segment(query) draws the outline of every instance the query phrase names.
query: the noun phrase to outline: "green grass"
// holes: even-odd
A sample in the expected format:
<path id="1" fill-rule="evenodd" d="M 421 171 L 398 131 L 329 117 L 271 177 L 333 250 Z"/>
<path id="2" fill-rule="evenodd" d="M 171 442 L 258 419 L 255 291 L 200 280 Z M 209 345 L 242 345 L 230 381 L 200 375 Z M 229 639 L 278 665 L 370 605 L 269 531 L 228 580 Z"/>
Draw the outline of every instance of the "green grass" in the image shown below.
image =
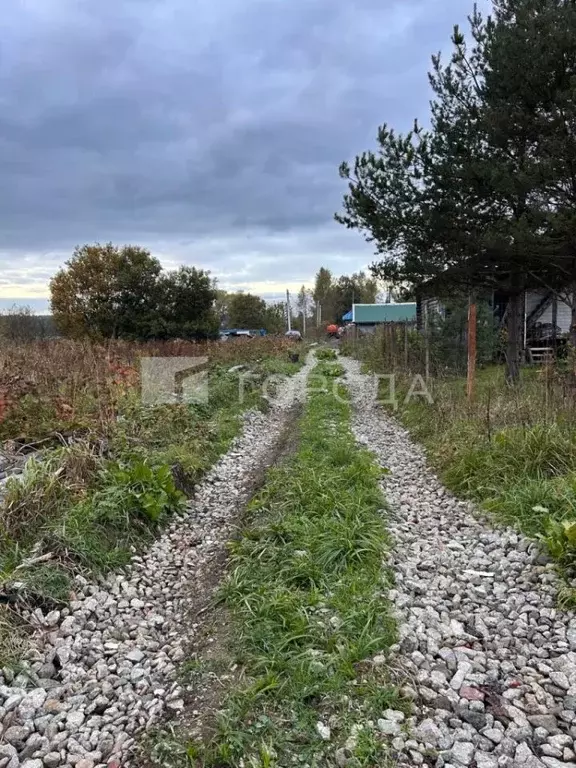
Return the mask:
<path id="1" fill-rule="evenodd" d="M 334 766 L 335 751 L 348 743 L 352 766 L 381 766 L 387 764 L 386 744 L 366 722 L 379 717 L 389 705 L 398 705 L 398 697 L 383 668 L 366 661 L 395 642 L 395 627 L 387 606 L 388 575 L 383 567 L 387 541 L 383 512 L 385 505 L 378 485 L 382 472 L 368 452 L 356 446 L 350 427 L 350 409 L 345 388 L 338 383 L 338 398 L 334 398 L 331 386 L 320 392 L 316 380 L 299 426 L 300 442 L 296 454 L 281 466 L 270 471 L 265 486 L 249 507 L 247 524 L 239 539 L 231 545 L 230 573 L 220 593 L 232 617 L 236 656 L 243 669 L 242 683 L 231 691 L 219 718 L 216 738 L 206 747 L 190 744 L 180 765 L 245 766 Z M 331 741 L 323 741 L 317 730 L 318 721 L 331 726 Z M 316 379 L 326 363 L 320 363 L 310 377 Z M 353 744 L 349 741 L 357 725 L 361 727 Z"/>
<path id="2" fill-rule="evenodd" d="M 340 377 L 344 374 L 344 369 L 342 365 L 336 362 L 328 361 L 319 362 L 314 371 L 314 376 L 318 378 L 323 378 L 335 379 Z"/>
<path id="3" fill-rule="evenodd" d="M 333 361 L 337 360 L 337 353 L 335 349 L 324 347 L 320 347 L 316 352 L 316 357 L 318 361 Z"/>
<path id="4" fill-rule="evenodd" d="M 113 450 L 118 455 L 145 459 L 157 464 L 165 464 L 178 468 L 179 474 L 191 488 L 221 454 L 226 451 L 231 441 L 238 434 L 241 414 L 251 407 L 265 407 L 260 386 L 266 376 L 279 371 L 289 375 L 298 370 L 299 365 L 270 360 L 251 366 L 250 371 L 230 372 L 222 366 L 214 366 L 209 373 L 209 402 L 200 404 L 182 404 L 149 406 L 142 404 L 138 396 L 133 394 L 126 397 L 121 406 L 120 418 L 110 437 Z M 238 399 L 241 386 L 243 393 L 243 400 Z"/>

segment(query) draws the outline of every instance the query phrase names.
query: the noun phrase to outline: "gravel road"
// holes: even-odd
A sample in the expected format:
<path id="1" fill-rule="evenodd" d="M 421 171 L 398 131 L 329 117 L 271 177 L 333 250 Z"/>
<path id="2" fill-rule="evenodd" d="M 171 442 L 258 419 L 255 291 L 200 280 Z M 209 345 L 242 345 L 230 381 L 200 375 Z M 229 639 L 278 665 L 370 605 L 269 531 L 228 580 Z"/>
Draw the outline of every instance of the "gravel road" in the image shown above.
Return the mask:
<path id="1" fill-rule="evenodd" d="M 76 596 L 68 609 L 44 614 L 39 610 L 31 617 L 37 628 L 25 670 L 16 675 L 6 668 L 0 675 L 0 768 L 101 768 L 131 765 L 130 754 L 137 734 L 157 722 L 165 712 L 177 715 L 183 708 L 182 692 L 174 672 L 184 657 L 183 645 L 190 641 L 199 626 L 196 615 L 201 606 L 208 603 L 214 589 L 214 565 L 223 563 L 226 542 L 231 538 L 239 509 L 250 499 L 255 479 L 272 460 L 289 420 L 293 404 L 304 396 L 306 378 L 314 362 L 310 356 L 302 370 L 280 387 L 268 413 L 252 412 L 246 413 L 241 434 L 200 485 L 185 514 L 174 521 L 146 553 L 133 559 L 131 569 L 100 584 L 78 579 Z"/>
<path id="2" fill-rule="evenodd" d="M 414 716 L 403 725 L 383 720 L 378 725 L 394 737 L 392 744 L 400 766 L 429 765 L 438 768 L 576 768 L 576 621 L 574 614 L 561 612 L 555 606 L 556 578 L 534 544 L 508 529 L 496 529 L 447 492 L 426 465 L 422 450 L 414 444 L 400 424 L 372 402 L 370 378 L 359 373 L 359 363 L 342 357 L 348 375 L 355 411 L 353 427 L 357 440 L 373 450 L 381 464 L 392 470 L 382 484 L 390 506 L 390 530 L 395 542 L 392 564 L 397 582 L 390 596 L 399 616 L 400 642 L 395 650 L 407 677 L 406 693 L 415 700 Z"/>
<path id="3" fill-rule="evenodd" d="M 534 545 L 508 529 L 496 529 L 465 504 L 453 498 L 426 467 L 424 455 L 398 423 L 373 403 L 370 377 L 362 375 L 357 362 L 342 357 L 353 395 L 355 435 L 392 471 L 382 482 L 390 507 L 389 527 L 395 542 L 391 556 L 397 582 L 390 595 L 398 615 L 400 639 L 393 652 L 406 677 L 404 692 L 414 700 L 413 716 L 402 722 L 401 713 L 384 713 L 377 726 L 389 736 L 399 766 L 425 765 L 440 768 L 576 768 L 576 618 L 555 608 L 556 576 Z M 6 670 L 0 675 L 0 768 L 100 768 L 129 765 L 134 738 L 166 713 L 178 714 L 185 705 L 175 672 L 184 655 L 183 647 L 199 628 L 198 609 L 208 601 L 213 591 L 215 565 L 223 562 L 224 545 L 233 532 L 237 514 L 252 494 L 253 480 L 272 460 L 287 424 L 294 399 L 303 397 L 304 382 L 313 362 L 309 359 L 305 368 L 284 386 L 268 414 L 247 413 L 242 433 L 202 483 L 187 510 L 129 570 L 98 584 L 79 579 L 76 597 L 67 611 L 33 615 L 37 628 L 27 669 L 15 675 Z"/>

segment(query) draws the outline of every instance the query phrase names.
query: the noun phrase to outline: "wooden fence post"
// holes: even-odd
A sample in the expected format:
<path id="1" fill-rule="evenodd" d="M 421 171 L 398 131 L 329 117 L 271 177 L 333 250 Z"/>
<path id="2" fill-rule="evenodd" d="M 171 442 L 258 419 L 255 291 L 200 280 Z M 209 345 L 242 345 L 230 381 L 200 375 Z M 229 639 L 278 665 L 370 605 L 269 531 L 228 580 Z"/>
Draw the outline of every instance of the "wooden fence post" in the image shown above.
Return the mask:
<path id="1" fill-rule="evenodd" d="M 474 396 L 476 370 L 477 346 L 477 306 L 471 294 L 469 299 L 468 318 L 468 346 L 467 373 L 467 393 L 468 401 L 471 402 Z"/>
<path id="2" fill-rule="evenodd" d="M 409 341 L 408 326 L 408 322 L 404 322 L 404 365 L 405 371 L 408 371 L 409 365 Z"/>
<path id="3" fill-rule="evenodd" d="M 425 357 L 425 380 L 427 384 L 430 377 L 430 354 L 429 335 L 429 331 L 428 302 L 426 301 L 423 306 L 424 312 L 424 341 L 425 347 L 424 351 Z"/>
<path id="4" fill-rule="evenodd" d="M 389 329 L 389 336 L 390 348 L 391 364 L 390 369 L 393 374 L 396 369 L 396 328 L 394 323 L 391 323 L 388 325 Z"/>

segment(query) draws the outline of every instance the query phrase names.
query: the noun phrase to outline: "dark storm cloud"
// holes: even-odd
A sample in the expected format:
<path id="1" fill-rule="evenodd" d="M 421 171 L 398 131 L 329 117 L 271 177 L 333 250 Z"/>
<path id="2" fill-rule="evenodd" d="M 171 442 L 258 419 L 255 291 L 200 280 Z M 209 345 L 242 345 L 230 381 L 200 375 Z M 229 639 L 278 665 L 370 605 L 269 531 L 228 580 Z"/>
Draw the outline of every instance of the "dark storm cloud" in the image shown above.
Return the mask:
<path id="1" fill-rule="evenodd" d="M 405 129 L 415 115 L 426 116 L 427 89 L 426 72 L 429 54 L 446 45 L 452 24 L 465 18 L 468 2 L 456 0 L 209 0 L 12 0 L 4 6 L 0 32 L 0 263 L 13 262 L 17 284 L 44 279 L 76 242 L 113 239 L 151 244 L 169 260 L 199 261 L 233 282 L 307 278 L 323 260 L 340 256 L 353 270 L 370 259 L 369 251 L 330 221 L 344 190 L 336 172 L 339 162 L 372 145 L 377 125 L 384 121 Z M 30 258 L 14 263 L 14 256 L 25 252 Z"/>

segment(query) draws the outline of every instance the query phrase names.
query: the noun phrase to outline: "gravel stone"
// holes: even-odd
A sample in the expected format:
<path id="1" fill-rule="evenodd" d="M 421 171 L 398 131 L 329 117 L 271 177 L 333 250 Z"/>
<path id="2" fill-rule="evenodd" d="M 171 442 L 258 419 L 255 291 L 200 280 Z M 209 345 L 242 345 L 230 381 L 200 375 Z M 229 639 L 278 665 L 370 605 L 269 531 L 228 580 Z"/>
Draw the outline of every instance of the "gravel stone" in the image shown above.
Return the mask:
<path id="1" fill-rule="evenodd" d="M 527 766 L 527 768 L 543 768 L 543 764 L 533 753 L 526 743 L 520 743 L 516 749 L 515 754 L 514 767 Z"/>
<path id="2" fill-rule="evenodd" d="M 26 726 L 11 726 L 6 729 L 3 735 L 3 739 L 8 743 L 18 748 L 23 746 L 30 733 L 30 728 Z"/>
<path id="3" fill-rule="evenodd" d="M 458 765 L 469 766 L 474 758 L 475 750 L 474 744 L 470 742 L 456 742 L 451 750 L 451 760 Z"/>
<path id="4" fill-rule="evenodd" d="M 395 721 L 399 723 L 403 723 L 405 721 L 406 717 L 404 713 L 398 710 L 386 709 L 383 714 L 384 719 L 389 720 Z"/>
<path id="5" fill-rule="evenodd" d="M 141 662 L 145 658 L 145 654 L 139 649 L 135 649 L 126 654 L 126 659 L 136 664 Z"/>
<path id="6" fill-rule="evenodd" d="M 414 733 L 415 738 L 419 741 L 426 744 L 431 744 L 434 746 L 438 744 L 443 735 L 437 724 L 432 719 L 427 719 L 420 723 L 420 724 Z"/>
<path id="7" fill-rule="evenodd" d="M 379 719 L 377 723 L 379 729 L 382 734 L 389 736 L 396 736 L 400 734 L 402 730 L 400 723 L 396 721 L 384 719 Z"/>
<path id="8" fill-rule="evenodd" d="M 378 722 L 358 726 L 376 728 L 392 742 L 400 767 L 428 764 L 433 753 L 436 768 L 576 768 L 576 617 L 555 607 L 558 582 L 553 567 L 534 544 L 508 528 L 495 529 L 472 505 L 452 497 L 427 466 L 423 450 L 412 442 L 406 430 L 374 401 L 374 379 L 361 373 L 358 362 L 341 358 L 351 387 L 354 435 L 390 471 L 381 482 L 389 507 L 385 516 L 395 545 L 385 565 L 394 569 L 395 583 L 388 596 L 399 624 L 399 643 L 389 652 L 375 654 L 374 662 L 403 668 L 414 716 L 407 718 L 398 710 L 385 710 Z M 78 576 L 74 602 L 60 611 L 33 611 L 33 625 L 39 627 L 37 641 L 21 672 L 0 671 L 0 720 L 3 743 L 0 747 L 0 768 L 102 768 L 107 765 L 136 768 L 132 752 L 136 736 L 166 715 L 176 720 L 184 706 L 184 693 L 177 678 L 177 664 L 185 657 L 182 641 L 201 630 L 191 610 L 200 596 L 210 598 L 214 587 L 202 577 L 234 533 L 237 515 L 251 494 L 250 478 L 267 466 L 279 441 L 294 401 L 303 399 L 303 384 L 313 363 L 309 358 L 304 369 L 280 388 L 267 413 L 246 413 L 242 433 L 197 488 L 193 499 L 148 551 L 134 557 L 130 568 L 97 584 Z M 334 757 L 339 767 L 354 766 L 352 738 Z M 331 723 L 317 723 L 317 733 L 327 741 L 331 738 Z"/>
<path id="9" fill-rule="evenodd" d="M 338 768 L 345 768 L 349 765 L 350 759 L 350 751 L 344 748 L 339 748 L 335 753 L 335 761 Z"/>
<path id="10" fill-rule="evenodd" d="M 550 737 L 547 742 L 552 746 L 556 748 L 561 750 L 566 747 L 571 747 L 573 743 L 573 739 L 566 734 L 561 734 Z"/>
<path id="11" fill-rule="evenodd" d="M 18 753 L 15 747 L 9 744 L 2 744 L 0 747 L 0 764 L 4 766 L 11 768 L 17 768 L 19 765 Z"/>
<path id="12" fill-rule="evenodd" d="M 474 759 L 475 759 L 477 768 L 498 768 L 498 762 L 497 758 L 493 755 L 488 753 L 477 751 L 475 754 Z"/>
<path id="13" fill-rule="evenodd" d="M 493 728 L 489 728 L 482 731 L 482 734 L 492 742 L 498 745 L 502 740 L 505 734 L 500 730 Z"/>
<path id="14" fill-rule="evenodd" d="M 45 755 L 43 759 L 44 766 L 47 768 L 58 768 L 61 764 L 61 757 L 59 752 L 50 752 Z"/>
<path id="15" fill-rule="evenodd" d="M 535 715 L 528 718 L 531 725 L 535 728 L 540 727 L 545 729 L 549 734 L 554 735 L 560 733 L 560 730 L 556 718 L 552 715 Z"/>
<path id="16" fill-rule="evenodd" d="M 576 763 L 572 762 L 565 762 L 552 757 L 546 756 L 542 756 L 542 764 L 548 768 L 576 768 Z"/>

